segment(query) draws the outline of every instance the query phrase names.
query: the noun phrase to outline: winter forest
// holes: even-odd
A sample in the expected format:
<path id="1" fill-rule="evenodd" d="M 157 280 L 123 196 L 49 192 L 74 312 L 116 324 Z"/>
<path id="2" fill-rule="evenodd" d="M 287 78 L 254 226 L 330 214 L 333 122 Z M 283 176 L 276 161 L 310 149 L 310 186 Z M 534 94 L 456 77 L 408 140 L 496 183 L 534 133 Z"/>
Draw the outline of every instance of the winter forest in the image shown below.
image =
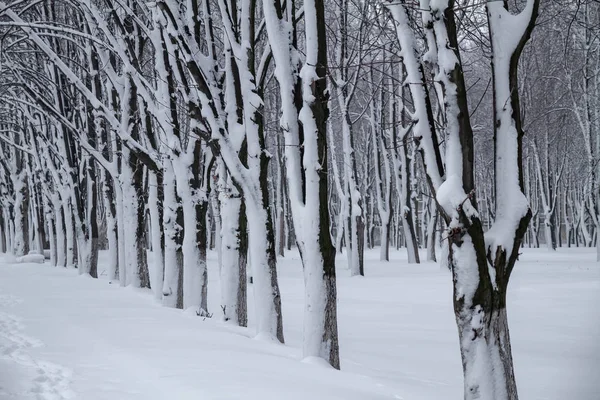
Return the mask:
<path id="1" fill-rule="evenodd" d="M 530 399 L 599 398 L 600 315 L 593 305 L 600 301 L 600 67 L 600 3 L 595 0 L 5 0 L 0 3 L 0 399 L 426 399 L 505 400 Z"/>

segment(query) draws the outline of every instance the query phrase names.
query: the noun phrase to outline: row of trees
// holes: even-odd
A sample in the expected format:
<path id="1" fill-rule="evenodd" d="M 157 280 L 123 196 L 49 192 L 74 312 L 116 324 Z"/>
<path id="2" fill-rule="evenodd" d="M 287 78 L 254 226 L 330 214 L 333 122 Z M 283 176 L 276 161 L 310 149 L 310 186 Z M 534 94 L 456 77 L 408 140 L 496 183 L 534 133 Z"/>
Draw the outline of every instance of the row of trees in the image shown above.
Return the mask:
<path id="1" fill-rule="evenodd" d="M 49 248 L 52 265 L 73 266 L 97 278 L 99 249 L 108 250 L 108 277 L 124 286 L 148 287 L 165 306 L 196 309 L 199 315 L 208 315 L 207 249 L 217 249 L 223 319 L 246 327 L 249 276 L 256 309 L 257 335 L 284 343 L 283 322 L 276 259 L 296 246 L 302 258 L 305 281 L 304 357 L 320 357 L 339 369 L 336 308 L 336 251 L 345 253 L 351 275 L 366 275 L 364 248 L 380 246 L 382 260 L 389 260 L 389 246 L 406 247 L 409 262 L 419 262 L 419 247 L 427 248 L 427 259 L 434 260 L 440 243 L 454 279 L 455 307 L 463 359 L 466 398 L 517 399 L 505 308 L 506 287 L 521 245 L 594 245 L 598 230 L 598 176 L 600 72 L 599 10 L 595 2 L 546 3 L 530 0 L 509 12 L 507 3 L 476 4 L 435 1 L 295 0 L 163 0 L 152 2 L 138 0 L 18 1 L 0 6 L 0 250 L 20 255 Z M 537 18 L 538 27 L 526 48 Z"/>

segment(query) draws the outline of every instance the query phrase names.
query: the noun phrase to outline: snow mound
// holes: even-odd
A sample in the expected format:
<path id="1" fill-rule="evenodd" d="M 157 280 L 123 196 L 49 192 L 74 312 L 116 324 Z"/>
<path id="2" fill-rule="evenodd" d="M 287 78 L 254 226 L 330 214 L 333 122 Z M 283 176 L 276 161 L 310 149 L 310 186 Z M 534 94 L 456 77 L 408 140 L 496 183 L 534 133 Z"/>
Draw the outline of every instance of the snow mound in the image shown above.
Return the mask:
<path id="1" fill-rule="evenodd" d="M 18 257 L 16 257 L 15 262 L 18 263 L 36 263 L 40 264 L 44 263 L 46 257 L 42 254 L 35 254 L 31 253 L 29 254 L 24 256 Z"/>

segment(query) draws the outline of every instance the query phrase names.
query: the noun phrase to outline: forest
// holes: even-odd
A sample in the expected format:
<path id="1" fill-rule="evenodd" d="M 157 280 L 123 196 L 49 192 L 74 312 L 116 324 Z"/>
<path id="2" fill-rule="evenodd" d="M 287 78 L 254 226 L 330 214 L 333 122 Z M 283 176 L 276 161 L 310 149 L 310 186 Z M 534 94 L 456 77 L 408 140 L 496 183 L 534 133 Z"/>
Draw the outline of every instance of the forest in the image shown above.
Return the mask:
<path id="1" fill-rule="evenodd" d="M 278 273 L 285 258 L 299 253 L 304 281 L 302 359 L 318 359 L 343 370 L 344 347 L 339 346 L 337 276 L 340 271 L 367 281 L 372 271 L 365 254 L 375 248 L 380 261 L 392 264 L 390 252 L 403 252 L 409 265 L 437 261 L 449 274 L 464 380 L 464 399 L 518 400 L 506 306 L 509 281 L 524 249 L 594 248 L 600 262 L 600 3 L 596 0 L 80 0 L 6 0 L 0 3 L 0 253 L 11 253 L 21 262 L 44 261 L 96 278 L 104 274 L 112 284 L 148 289 L 160 304 L 243 327 L 252 326 L 258 338 L 285 343 L 285 322 Z M 209 303 L 209 293 L 218 287 L 221 301 Z"/>

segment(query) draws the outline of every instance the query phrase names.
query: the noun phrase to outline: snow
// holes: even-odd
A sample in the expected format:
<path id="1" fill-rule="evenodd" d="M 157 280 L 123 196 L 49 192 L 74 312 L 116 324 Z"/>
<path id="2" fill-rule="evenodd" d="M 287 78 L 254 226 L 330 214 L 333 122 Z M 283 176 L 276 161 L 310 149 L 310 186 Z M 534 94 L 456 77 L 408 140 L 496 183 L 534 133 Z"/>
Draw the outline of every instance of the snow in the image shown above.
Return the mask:
<path id="1" fill-rule="evenodd" d="M 43 264 L 45 260 L 45 255 L 41 254 L 30 253 L 30 254 L 15 258 L 15 262 L 18 263 L 36 263 Z"/>
<path id="2" fill-rule="evenodd" d="M 459 217 L 459 210 L 462 210 L 466 216 L 471 217 L 478 216 L 477 210 L 472 205 L 469 197 L 464 191 L 461 178 L 455 174 L 451 174 L 439 187 L 436 193 L 436 199 L 438 203 L 452 219 L 452 224 L 454 225 L 458 224 Z"/>
<path id="3" fill-rule="evenodd" d="M 456 283 L 455 284 L 456 288 L 455 293 L 457 301 L 462 297 L 465 302 L 465 306 L 470 308 L 472 305 L 472 301 L 478 286 L 480 280 L 477 262 L 477 256 L 470 235 L 464 235 L 462 239 L 463 242 L 461 246 L 454 244 L 452 246 L 454 264 L 453 265 Z"/>
<path id="4" fill-rule="evenodd" d="M 99 268 L 100 279 L 76 279 L 78 271 L 41 264 L 14 264 L 14 259 L 0 254 L 0 400 L 54 399 L 118 400 L 211 399 L 407 399 L 422 400 L 461 399 L 463 387 L 461 363 L 452 305 L 452 280 L 449 272 L 432 263 L 408 265 L 404 251 L 390 251 L 391 263 L 379 262 L 379 248 L 366 251 L 365 262 L 369 275 L 362 280 L 350 279 L 347 268 L 338 269 L 338 312 L 342 371 L 337 371 L 310 357 L 301 362 L 304 289 L 300 259 L 294 251 L 277 263 L 282 297 L 286 345 L 253 339 L 255 318 L 251 295 L 249 309 L 250 328 L 234 327 L 218 318 L 206 319 L 159 305 L 150 292 L 108 284 L 108 254 L 101 253 Z M 595 261 L 595 249 L 560 249 L 552 256 L 544 249 L 524 249 L 511 279 L 508 297 L 508 312 L 519 397 L 533 400 L 596 399 L 600 390 L 600 311 L 594 305 L 600 303 L 600 267 Z M 216 252 L 209 254 L 209 311 L 219 313 L 219 291 Z"/>

